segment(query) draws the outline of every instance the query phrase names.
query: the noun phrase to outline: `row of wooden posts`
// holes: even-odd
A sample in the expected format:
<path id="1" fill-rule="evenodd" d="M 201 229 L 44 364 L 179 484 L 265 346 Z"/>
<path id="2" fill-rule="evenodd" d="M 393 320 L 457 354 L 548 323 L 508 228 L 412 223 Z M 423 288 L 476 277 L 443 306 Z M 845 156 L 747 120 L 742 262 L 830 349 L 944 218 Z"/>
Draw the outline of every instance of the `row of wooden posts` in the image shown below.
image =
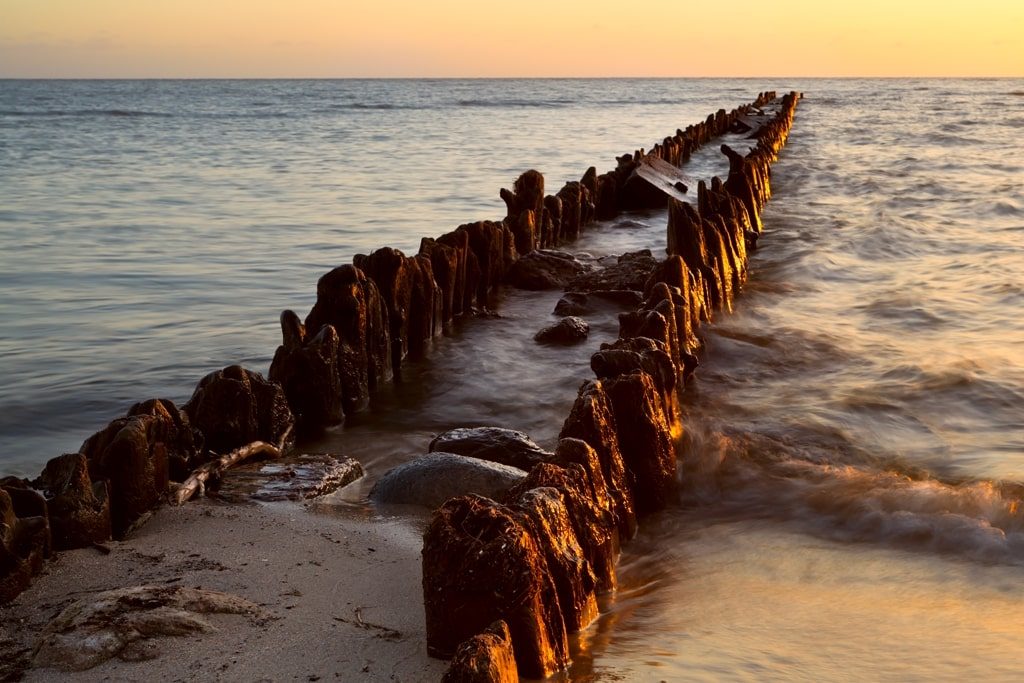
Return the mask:
<path id="1" fill-rule="evenodd" d="M 647 281 L 641 306 L 621 315 L 619 337 L 594 354 L 590 363 L 597 378 L 584 382 L 562 430 L 552 459 L 534 466 L 526 478 L 498 501 L 475 495 L 452 498 L 436 511 L 424 536 L 422 571 L 428 645 L 431 655 L 454 658 L 445 681 L 516 680 L 517 675 L 543 679 L 570 664 L 568 635 L 585 627 L 598 616 L 597 595 L 616 589 L 616 561 L 620 544 L 635 534 L 638 518 L 665 508 L 672 502 L 677 488 L 678 390 L 694 366 L 692 354 L 699 348 L 698 327 L 717 310 L 728 310 L 747 275 L 748 252 L 762 230 L 761 211 L 770 195 L 770 170 L 788 136 L 799 95 L 793 92 L 780 99 L 775 117 L 756 131 L 757 146 L 745 155 L 722 145 L 731 162 L 728 178 L 699 184 L 696 205 L 670 198 L 667 255 Z"/>

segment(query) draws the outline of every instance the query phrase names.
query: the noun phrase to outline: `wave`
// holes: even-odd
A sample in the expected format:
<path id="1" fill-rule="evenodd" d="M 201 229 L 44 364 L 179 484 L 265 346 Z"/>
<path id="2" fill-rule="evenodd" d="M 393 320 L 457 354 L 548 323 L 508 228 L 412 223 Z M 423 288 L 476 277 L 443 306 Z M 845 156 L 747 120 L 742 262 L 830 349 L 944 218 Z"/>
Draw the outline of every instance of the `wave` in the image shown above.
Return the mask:
<path id="1" fill-rule="evenodd" d="M 867 465 L 842 465 L 793 457 L 784 444 L 763 435 L 704 432 L 689 430 L 683 460 L 682 487 L 684 503 L 711 509 L 713 513 L 734 517 L 772 519 L 793 523 L 807 533 L 841 542 L 872 543 L 901 549 L 944 554 L 987 563 L 1024 565 L 1024 483 L 987 481 L 942 481 L 923 471 L 904 468 L 895 463 L 875 469 Z"/>
<path id="2" fill-rule="evenodd" d="M 506 108 L 560 108 L 575 104 L 573 100 L 564 99 L 544 100 L 512 99 L 498 99 L 494 100 L 484 99 L 463 99 L 455 101 L 456 106 L 467 108 L 483 107 Z"/>
<path id="3" fill-rule="evenodd" d="M 23 117 L 77 117 L 100 116 L 125 117 L 173 117 L 174 113 L 116 109 L 87 109 L 84 110 L 0 110 L 0 116 Z"/>

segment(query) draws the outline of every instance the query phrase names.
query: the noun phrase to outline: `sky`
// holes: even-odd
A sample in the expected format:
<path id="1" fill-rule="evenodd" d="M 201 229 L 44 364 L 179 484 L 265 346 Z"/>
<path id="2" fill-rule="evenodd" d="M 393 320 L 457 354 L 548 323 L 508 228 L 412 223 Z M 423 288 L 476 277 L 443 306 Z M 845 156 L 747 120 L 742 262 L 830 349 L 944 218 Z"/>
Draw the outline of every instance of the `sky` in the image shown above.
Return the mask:
<path id="1" fill-rule="evenodd" d="M 1024 0 L 857 0 L 840 2 L 796 0 L 516 0 L 499 3 L 485 0 L 25 0 L 0 0 L 0 77 L 58 78 L 213 77 L 536 77 L 993 76 L 1024 77 Z"/>

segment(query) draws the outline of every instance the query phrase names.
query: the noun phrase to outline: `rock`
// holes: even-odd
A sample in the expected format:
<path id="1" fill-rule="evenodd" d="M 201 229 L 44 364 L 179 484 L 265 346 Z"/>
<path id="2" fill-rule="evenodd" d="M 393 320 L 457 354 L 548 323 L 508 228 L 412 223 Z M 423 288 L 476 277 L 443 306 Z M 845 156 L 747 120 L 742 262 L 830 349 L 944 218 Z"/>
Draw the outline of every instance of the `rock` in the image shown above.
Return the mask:
<path id="1" fill-rule="evenodd" d="M 268 381 L 260 374 L 235 365 L 208 374 L 200 381 L 188 403 L 183 408 L 193 425 L 204 434 L 206 450 L 222 455 L 257 440 L 277 446 L 283 439 L 288 447 L 295 436 L 290 435 L 295 422 L 282 386 Z"/>
<path id="2" fill-rule="evenodd" d="M 370 493 L 370 498 L 378 503 L 391 504 L 408 504 L 436 507 L 452 497 L 472 493 L 493 498 L 499 497 L 527 475 L 522 469 L 456 454 L 433 452 L 398 466 L 385 473 L 376 483 Z"/>
<path id="3" fill-rule="evenodd" d="M 528 252 L 519 258 L 513 265 L 508 274 L 508 281 L 512 286 L 522 289 L 536 291 L 561 288 L 576 276 L 591 271 L 590 267 L 580 261 L 574 256 L 566 252 L 545 249 Z"/>
<path id="4" fill-rule="evenodd" d="M 314 434 L 327 426 L 341 423 L 344 419 L 341 378 L 338 367 L 340 340 L 334 326 L 324 325 L 315 336 L 307 339 L 304 328 L 294 312 L 287 310 L 280 315 L 284 341 L 276 351 L 270 367 L 269 380 L 281 385 L 291 411 L 295 417 L 296 428 L 301 435 Z"/>
<path id="5" fill-rule="evenodd" d="M 635 535 L 637 527 L 632 490 L 628 481 L 611 403 L 602 383 L 598 381 L 587 381 L 581 386 L 576 400 L 561 430 L 560 439 L 575 438 L 587 443 L 597 454 L 611 502 L 620 539 L 628 540 Z"/>
<path id="6" fill-rule="evenodd" d="M 581 318 L 573 316 L 563 318 L 556 323 L 541 329 L 534 337 L 535 341 L 544 344 L 571 345 L 584 341 L 589 333 L 589 324 Z"/>
<path id="7" fill-rule="evenodd" d="M 41 570 L 45 559 L 49 555 L 50 545 L 50 530 L 47 518 L 39 515 L 22 516 L 17 513 L 14 499 L 23 497 L 15 487 L 0 487 L 0 605 L 6 604 L 28 587 L 33 576 Z"/>
<path id="8" fill-rule="evenodd" d="M 106 481 L 110 502 L 111 530 L 115 538 L 123 538 L 133 524 L 165 498 L 169 483 L 167 447 L 164 437 L 164 424 L 160 417 L 150 415 L 137 415 L 114 420 L 104 429 L 88 438 L 79 449 L 88 462 L 88 474 L 92 482 Z"/>
<path id="9" fill-rule="evenodd" d="M 557 488 L 541 487 L 523 491 L 510 506 L 522 512 L 538 546 L 545 559 L 556 589 L 566 630 L 575 632 L 587 627 L 596 617 L 598 612 L 595 591 L 596 579 L 579 541 L 561 492 Z"/>
<path id="10" fill-rule="evenodd" d="M 429 444 L 428 451 L 451 453 L 507 465 L 527 471 L 537 463 L 550 459 L 552 453 L 545 451 L 524 433 L 500 427 L 455 428 L 434 438 Z"/>
<path id="11" fill-rule="evenodd" d="M 363 409 L 369 404 L 369 392 L 392 377 L 390 338 L 387 307 L 376 284 L 359 269 L 348 264 L 334 269 L 320 278 L 317 285 L 317 301 L 304 323 L 308 335 L 316 336 L 324 325 L 333 325 L 339 337 L 338 371 L 342 389 L 344 413 L 351 414 Z"/>
<path id="12" fill-rule="evenodd" d="M 583 224 L 584 206 L 584 196 L 585 190 L 579 182 L 569 182 L 556 194 L 561 202 L 561 224 L 559 232 L 562 240 L 575 241 L 579 236 L 580 230 Z"/>
<path id="13" fill-rule="evenodd" d="M 589 293 L 577 292 L 567 292 L 557 303 L 553 312 L 560 316 L 581 316 L 593 313 L 601 308 L 610 307 L 620 310 L 633 310 L 641 305 L 643 298 L 640 292 L 633 290 L 597 290 Z"/>
<path id="14" fill-rule="evenodd" d="M 653 379 L 643 371 L 621 376 L 604 383 L 612 408 L 618 440 L 637 511 L 642 514 L 662 510 L 672 499 L 676 489 L 676 453 L 673 442 L 673 428 Z"/>
<path id="15" fill-rule="evenodd" d="M 637 252 L 627 253 L 619 256 L 616 264 L 574 277 L 565 287 L 566 291 L 581 292 L 587 293 L 599 290 L 628 290 L 643 291 L 646 281 L 658 264 L 651 254 L 650 250 L 644 250 Z"/>
<path id="16" fill-rule="evenodd" d="M 524 677 L 542 679 L 564 668 L 569 660 L 567 633 L 554 584 L 545 559 L 534 538 L 518 513 L 489 499 L 478 496 L 463 496 L 449 501 L 436 511 L 424 536 L 422 559 L 424 601 L 428 654 L 435 657 L 450 658 L 460 643 L 478 633 L 496 620 L 504 620 L 509 627 L 518 669 Z"/>
<path id="17" fill-rule="evenodd" d="M 48 461 L 40 476 L 34 483 L 46 496 L 54 548 L 58 551 L 84 547 L 110 539 L 112 534 L 110 504 L 106 481 L 92 482 L 89 476 L 87 459 L 81 452 L 59 456 Z"/>
<path id="18" fill-rule="evenodd" d="M 323 453 L 289 455 L 268 462 L 243 465 L 230 471 L 230 475 L 222 480 L 218 493 L 220 497 L 229 500 L 240 500 L 251 499 L 269 502 L 288 500 L 307 500 L 332 493 L 364 476 L 363 468 L 359 462 L 351 458 Z"/>
<path id="19" fill-rule="evenodd" d="M 498 620 L 482 632 L 473 636 L 459 645 L 449 667 L 442 679 L 442 683 L 518 683 L 519 679 L 508 625 L 504 621 Z"/>
<path id="20" fill-rule="evenodd" d="M 180 586 L 137 586 L 98 593 L 74 603 L 65 609 L 46 627 L 34 654 L 33 665 L 39 668 L 51 667 L 65 671 L 84 671 L 115 657 L 135 661 L 158 654 L 150 647 L 148 655 L 139 656 L 146 652 L 139 642 L 163 636 L 186 636 L 198 633 L 207 633 L 217 630 L 202 616 L 211 613 L 244 615 L 254 620 L 263 613 L 256 604 L 229 594 Z"/>

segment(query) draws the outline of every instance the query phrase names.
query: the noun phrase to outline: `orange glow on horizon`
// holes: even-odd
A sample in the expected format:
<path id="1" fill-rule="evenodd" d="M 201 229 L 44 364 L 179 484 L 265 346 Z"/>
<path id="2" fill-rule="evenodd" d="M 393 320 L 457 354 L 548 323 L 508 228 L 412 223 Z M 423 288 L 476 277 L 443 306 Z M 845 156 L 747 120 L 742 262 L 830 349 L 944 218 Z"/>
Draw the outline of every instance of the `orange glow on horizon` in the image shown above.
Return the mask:
<path id="1" fill-rule="evenodd" d="M 393 0 L 354 3 L 349 0 L 236 1 L 168 0 L 0 0 L 0 77 L 432 77 L 798 76 L 1024 76 L 1024 50 L 1020 50 L 1018 33 L 1024 25 L 1024 4 L 1016 0 L 976 0 L 973 4 L 868 0 L 831 7 L 802 0 L 779 0 L 770 3 L 741 0 L 707 9 L 708 3 L 688 5 L 669 0 L 540 2 L 529 0 L 502 6 L 470 0 L 437 0 L 427 3 Z"/>

